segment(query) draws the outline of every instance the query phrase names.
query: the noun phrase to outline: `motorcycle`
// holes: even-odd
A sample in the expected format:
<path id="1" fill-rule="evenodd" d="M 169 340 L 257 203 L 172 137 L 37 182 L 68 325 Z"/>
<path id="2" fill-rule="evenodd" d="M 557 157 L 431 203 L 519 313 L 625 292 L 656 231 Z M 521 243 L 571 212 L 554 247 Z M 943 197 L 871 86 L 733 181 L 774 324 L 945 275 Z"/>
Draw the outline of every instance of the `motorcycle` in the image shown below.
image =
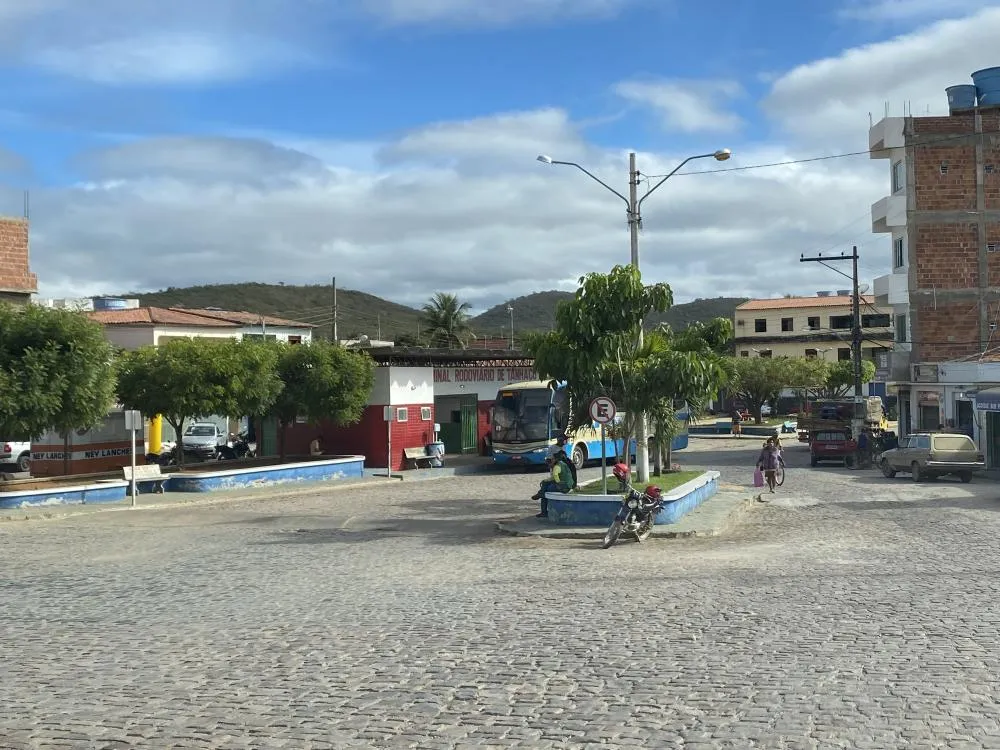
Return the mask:
<path id="1" fill-rule="evenodd" d="M 248 441 L 246 432 L 238 434 L 230 434 L 228 441 L 225 445 L 219 446 L 217 450 L 217 460 L 232 460 L 248 458 L 254 458 L 256 455 L 256 443 Z"/>
<path id="2" fill-rule="evenodd" d="M 638 542 L 643 542 L 651 535 L 657 514 L 666 504 L 663 498 L 661 489 L 653 485 L 648 486 L 641 492 L 633 487 L 630 482 L 630 467 L 623 463 L 618 463 L 613 468 L 614 477 L 620 482 L 623 494 L 622 503 L 603 539 L 602 548 L 607 549 L 616 543 L 623 533 L 633 534 Z"/>

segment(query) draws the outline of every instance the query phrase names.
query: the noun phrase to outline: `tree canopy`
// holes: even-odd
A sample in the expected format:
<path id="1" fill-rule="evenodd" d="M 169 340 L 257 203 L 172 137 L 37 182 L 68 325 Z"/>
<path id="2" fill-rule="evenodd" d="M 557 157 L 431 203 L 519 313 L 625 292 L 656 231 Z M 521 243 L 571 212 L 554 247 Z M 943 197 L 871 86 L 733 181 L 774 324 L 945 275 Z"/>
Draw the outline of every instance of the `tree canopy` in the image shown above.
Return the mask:
<path id="1" fill-rule="evenodd" d="M 422 334 L 432 347 L 447 348 L 465 348 L 473 334 L 469 321 L 470 304 L 460 301 L 456 295 L 439 292 L 422 308 L 421 321 L 424 327 Z"/>
<path id="2" fill-rule="evenodd" d="M 580 278 L 580 287 L 572 299 L 560 303 L 556 313 L 557 327 L 551 332 L 526 337 L 526 350 L 535 360 L 535 367 L 541 377 L 565 380 L 574 404 L 576 424 L 588 423 L 587 408 L 591 399 L 599 395 L 610 396 L 626 415 L 623 432 L 625 446 L 634 432 L 634 418 L 639 412 L 673 413 L 674 399 L 687 399 L 714 392 L 727 378 L 716 348 L 728 339 L 728 321 L 712 322 L 685 332 L 675 333 L 664 327 L 650 334 L 641 348 L 638 344 L 638 335 L 644 321 L 652 313 L 665 311 L 672 303 L 672 290 L 667 283 L 644 285 L 638 270 L 631 266 L 615 266 L 609 274 L 592 273 Z"/>
<path id="3" fill-rule="evenodd" d="M 118 392 L 121 403 L 146 415 L 161 414 L 175 430 L 180 442 L 187 419 L 215 415 L 237 417 L 264 413 L 271 407 L 283 387 L 277 371 L 277 349 L 264 342 L 201 338 L 172 339 L 156 347 L 146 347 L 121 353 L 118 362 Z M 177 450 L 178 464 L 183 463 L 183 450 Z"/>
<path id="4" fill-rule="evenodd" d="M 298 417 L 306 417 L 312 424 L 327 419 L 341 425 L 353 424 L 361 419 L 374 384 L 375 363 L 367 354 L 347 349 L 318 340 L 307 346 L 279 344 L 277 350 L 277 374 L 284 386 L 270 410 L 281 424 L 280 451 L 284 457 L 284 430 Z"/>
<path id="5" fill-rule="evenodd" d="M 51 428 L 62 432 L 93 427 L 102 422 L 113 405 L 115 396 L 115 373 L 113 363 L 113 347 L 105 340 L 102 326 L 78 312 L 54 309 L 31 305 L 20 307 L 0 303 L 0 438 L 32 440 Z"/>

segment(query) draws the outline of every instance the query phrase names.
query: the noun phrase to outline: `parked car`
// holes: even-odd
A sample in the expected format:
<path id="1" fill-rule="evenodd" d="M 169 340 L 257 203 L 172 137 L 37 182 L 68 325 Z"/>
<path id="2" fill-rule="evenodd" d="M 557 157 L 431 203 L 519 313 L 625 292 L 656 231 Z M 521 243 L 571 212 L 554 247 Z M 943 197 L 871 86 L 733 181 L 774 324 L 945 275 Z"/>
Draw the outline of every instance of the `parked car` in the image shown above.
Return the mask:
<path id="1" fill-rule="evenodd" d="M 917 433 L 901 438 L 896 448 L 882 452 L 879 457 L 879 466 L 885 477 L 892 478 L 899 472 L 909 472 L 914 482 L 946 475 L 957 475 L 963 483 L 971 482 L 974 473 L 985 469 L 985 458 L 968 435 L 956 433 Z"/>
<path id="2" fill-rule="evenodd" d="M 225 445 L 227 441 L 227 436 L 215 423 L 207 422 L 194 422 L 185 429 L 182 439 L 182 449 L 185 454 L 193 454 L 201 460 L 215 459 L 219 447 Z"/>
<path id="3" fill-rule="evenodd" d="M 839 431 L 820 431 L 813 434 L 810 444 L 811 466 L 816 467 L 818 463 L 831 461 L 842 462 L 847 467 L 853 466 L 857 448 L 856 440 L 848 437 L 847 433 Z"/>
<path id="4" fill-rule="evenodd" d="M 18 472 L 28 472 L 30 469 L 31 441 L 3 441 L 0 445 L 0 465 L 15 465 Z"/>
<path id="5" fill-rule="evenodd" d="M 761 417 L 767 417 L 772 414 L 772 410 L 771 406 L 765 403 L 761 407 Z"/>

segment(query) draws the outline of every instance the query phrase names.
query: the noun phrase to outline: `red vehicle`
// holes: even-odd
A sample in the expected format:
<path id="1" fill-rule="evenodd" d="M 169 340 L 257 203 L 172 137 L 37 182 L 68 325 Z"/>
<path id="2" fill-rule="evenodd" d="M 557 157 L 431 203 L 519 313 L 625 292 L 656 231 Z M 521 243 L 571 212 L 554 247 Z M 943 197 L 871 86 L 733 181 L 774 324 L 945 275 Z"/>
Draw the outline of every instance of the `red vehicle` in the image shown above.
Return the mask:
<path id="1" fill-rule="evenodd" d="M 857 449 L 856 441 L 848 437 L 847 433 L 839 431 L 822 431 L 813 433 L 810 443 L 811 466 L 816 467 L 820 461 L 831 461 L 842 462 L 847 467 L 853 466 Z"/>

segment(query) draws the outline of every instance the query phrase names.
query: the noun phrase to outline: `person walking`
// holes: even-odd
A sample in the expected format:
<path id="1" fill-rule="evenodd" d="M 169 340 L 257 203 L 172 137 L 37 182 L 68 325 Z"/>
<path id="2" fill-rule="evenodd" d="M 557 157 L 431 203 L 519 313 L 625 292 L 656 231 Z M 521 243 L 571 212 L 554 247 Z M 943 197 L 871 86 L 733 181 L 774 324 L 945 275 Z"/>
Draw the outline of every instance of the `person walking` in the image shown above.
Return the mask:
<path id="1" fill-rule="evenodd" d="M 776 485 L 776 472 L 779 467 L 784 467 L 784 460 L 774 438 L 769 438 L 765 444 L 757 460 L 757 468 L 764 472 L 766 484 L 770 493 L 774 493 L 774 489 Z"/>
<path id="2" fill-rule="evenodd" d="M 740 437 L 742 433 L 742 418 L 739 412 L 739 410 L 734 408 L 731 414 L 731 434 L 735 437 Z"/>
<path id="3" fill-rule="evenodd" d="M 546 496 L 547 492 L 568 493 L 575 485 L 566 461 L 556 459 L 552 454 L 546 458 L 546 464 L 550 471 L 549 479 L 541 481 L 539 491 L 531 499 L 541 501 L 540 511 L 535 517 L 542 518 L 548 518 L 548 500 Z"/>

